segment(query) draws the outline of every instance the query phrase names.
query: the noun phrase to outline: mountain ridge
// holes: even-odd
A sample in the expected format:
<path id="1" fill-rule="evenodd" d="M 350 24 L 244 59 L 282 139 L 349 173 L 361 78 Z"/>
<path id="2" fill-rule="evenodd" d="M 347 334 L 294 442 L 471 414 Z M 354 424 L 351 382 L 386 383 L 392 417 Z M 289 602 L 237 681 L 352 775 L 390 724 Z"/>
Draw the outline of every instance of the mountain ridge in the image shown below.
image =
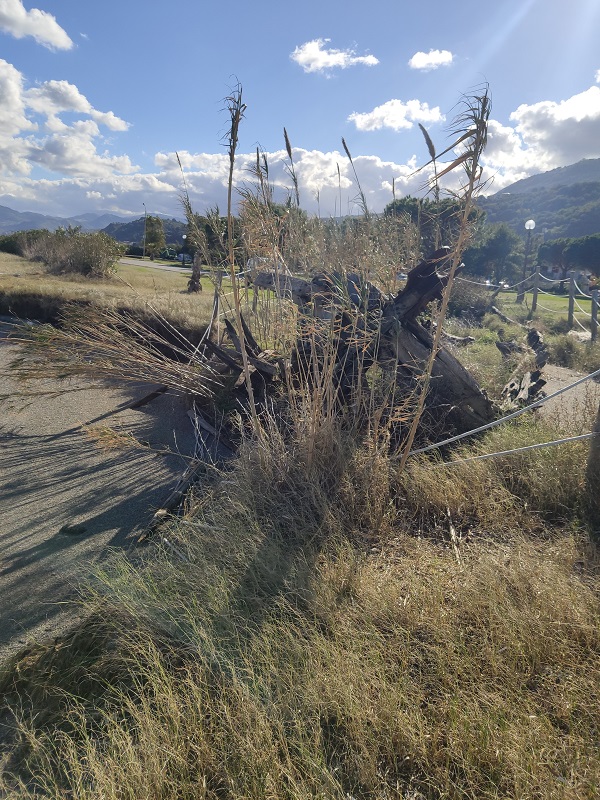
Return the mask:
<path id="1" fill-rule="evenodd" d="M 496 197 L 500 195 L 525 193 L 539 189 L 544 189 L 552 187 L 567 186 L 583 183 L 600 182 L 600 158 L 595 159 L 584 159 L 571 165 L 561 167 L 541 173 L 520 180 L 487 197 Z"/>

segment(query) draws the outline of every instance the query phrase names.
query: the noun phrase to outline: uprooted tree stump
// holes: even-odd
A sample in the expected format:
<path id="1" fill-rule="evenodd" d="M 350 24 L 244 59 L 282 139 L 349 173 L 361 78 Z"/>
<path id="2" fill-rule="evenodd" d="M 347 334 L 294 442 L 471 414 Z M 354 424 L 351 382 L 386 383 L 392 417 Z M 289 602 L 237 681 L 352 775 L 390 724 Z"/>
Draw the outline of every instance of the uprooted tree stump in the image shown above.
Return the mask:
<path id="1" fill-rule="evenodd" d="M 430 304 L 440 300 L 449 279 L 450 254 L 448 248 L 442 248 L 409 272 L 405 287 L 394 296 L 387 296 L 357 274 L 322 273 L 309 281 L 278 273 L 262 273 L 254 279 L 255 292 L 259 288 L 273 290 L 278 296 L 290 298 L 298 307 L 298 328 L 297 339 L 290 359 L 286 360 L 269 351 L 261 350 L 246 321 L 242 319 L 243 337 L 239 336 L 232 323 L 225 321 L 232 348 L 211 342 L 207 346 L 221 371 L 231 371 L 237 378 L 236 386 L 242 391 L 245 379 L 242 358 L 243 345 L 256 397 L 262 398 L 275 381 L 314 381 L 325 375 L 330 382 L 331 393 L 340 409 L 356 403 L 357 396 L 369 389 L 368 370 L 376 366 L 394 388 L 395 403 L 400 398 L 408 400 L 416 394 L 433 346 L 433 336 L 417 318 Z M 497 410 L 467 369 L 445 347 L 440 347 L 433 364 L 432 378 L 425 405 L 430 420 L 435 420 L 439 429 L 463 432 L 491 421 Z"/>

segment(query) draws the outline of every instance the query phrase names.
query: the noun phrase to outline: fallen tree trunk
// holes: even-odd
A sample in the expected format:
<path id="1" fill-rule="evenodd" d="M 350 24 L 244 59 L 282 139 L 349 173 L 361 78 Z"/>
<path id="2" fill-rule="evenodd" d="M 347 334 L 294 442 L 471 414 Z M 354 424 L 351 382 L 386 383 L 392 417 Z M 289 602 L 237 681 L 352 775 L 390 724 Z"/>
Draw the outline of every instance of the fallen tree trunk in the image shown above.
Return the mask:
<path id="1" fill-rule="evenodd" d="M 255 287 L 274 290 L 277 282 L 278 295 L 284 292 L 298 307 L 298 336 L 290 362 L 291 380 L 315 381 L 324 376 L 330 377 L 332 393 L 340 407 L 355 405 L 360 394 L 369 391 L 368 371 L 375 366 L 385 375 L 388 385 L 394 385 L 395 397 L 390 399 L 391 404 L 406 400 L 419 389 L 419 382 L 431 353 L 433 337 L 417 318 L 430 304 L 439 300 L 448 281 L 449 249 L 444 247 L 410 271 L 405 287 L 394 296 L 386 296 L 358 274 L 322 273 L 309 280 L 263 273 L 255 278 Z M 496 409 L 474 378 L 447 349 L 441 346 L 434 361 L 432 379 L 426 400 L 426 408 L 445 429 L 462 432 L 486 423 L 494 417 Z M 245 323 L 244 342 L 254 385 L 265 392 L 271 382 L 281 377 L 286 368 L 283 360 L 270 351 L 261 351 Z M 241 374 L 243 368 L 240 340 L 232 326 L 227 328 L 235 349 L 210 344 L 214 356 Z"/>

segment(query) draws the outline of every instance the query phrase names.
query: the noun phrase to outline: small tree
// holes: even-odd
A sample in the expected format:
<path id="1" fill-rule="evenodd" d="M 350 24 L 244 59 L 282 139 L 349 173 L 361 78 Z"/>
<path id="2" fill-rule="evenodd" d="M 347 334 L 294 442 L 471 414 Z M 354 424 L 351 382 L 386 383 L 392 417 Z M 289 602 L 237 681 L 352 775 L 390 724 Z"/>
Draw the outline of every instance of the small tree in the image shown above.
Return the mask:
<path id="1" fill-rule="evenodd" d="M 149 215 L 146 220 L 146 235 L 145 248 L 152 261 L 166 246 L 166 242 L 163 222 L 161 218 Z"/>

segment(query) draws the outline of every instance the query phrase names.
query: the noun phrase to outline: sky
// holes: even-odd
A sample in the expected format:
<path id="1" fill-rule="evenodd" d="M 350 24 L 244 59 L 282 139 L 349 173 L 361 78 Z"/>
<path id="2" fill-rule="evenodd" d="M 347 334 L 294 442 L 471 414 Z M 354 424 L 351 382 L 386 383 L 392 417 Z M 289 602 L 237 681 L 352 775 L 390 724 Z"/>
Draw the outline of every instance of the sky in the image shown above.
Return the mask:
<path id="1" fill-rule="evenodd" d="M 225 99 L 240 84 L 246 109 L 240 128 L 234 178 L 237 189 L 251 187 L 257 147 L 266 157 L 276 199 L 284 202 L 290 189 L 283 129 L 287 131 L 292 148 L 302 209 L 325 217 L 358 212 L 356 181 L 341 142 L 345 139 L 370 210 L 379 213 L 396 196 L 424 194 L 428 170 L 416 172 L 429 158 L 419 124 L 425 126 L 439 153 L 451 144 L 450 131 L 463 99 L 488 84 L 492 102 L 488 144 L 483 161 L 487 195 L 501 190 L 523 177 L 600 156 L 600 0 L 430 0 L 426 3 L 413 0 L 304 0 L 300 3 L 229 0 L 228 4 L 191 0 L 150 3 L 146 0 L 40 0 L 39 8 L 24 0 L 0 0 L 0 205 L 58 216 L 103 212 L 140 216 L 146 211 L 182 218 L 181 194 L 185 184 L 195 210 L 202 214 L 216 205 L 224 211 L 229 163 L 225 143 L 228 121 Z"/>

